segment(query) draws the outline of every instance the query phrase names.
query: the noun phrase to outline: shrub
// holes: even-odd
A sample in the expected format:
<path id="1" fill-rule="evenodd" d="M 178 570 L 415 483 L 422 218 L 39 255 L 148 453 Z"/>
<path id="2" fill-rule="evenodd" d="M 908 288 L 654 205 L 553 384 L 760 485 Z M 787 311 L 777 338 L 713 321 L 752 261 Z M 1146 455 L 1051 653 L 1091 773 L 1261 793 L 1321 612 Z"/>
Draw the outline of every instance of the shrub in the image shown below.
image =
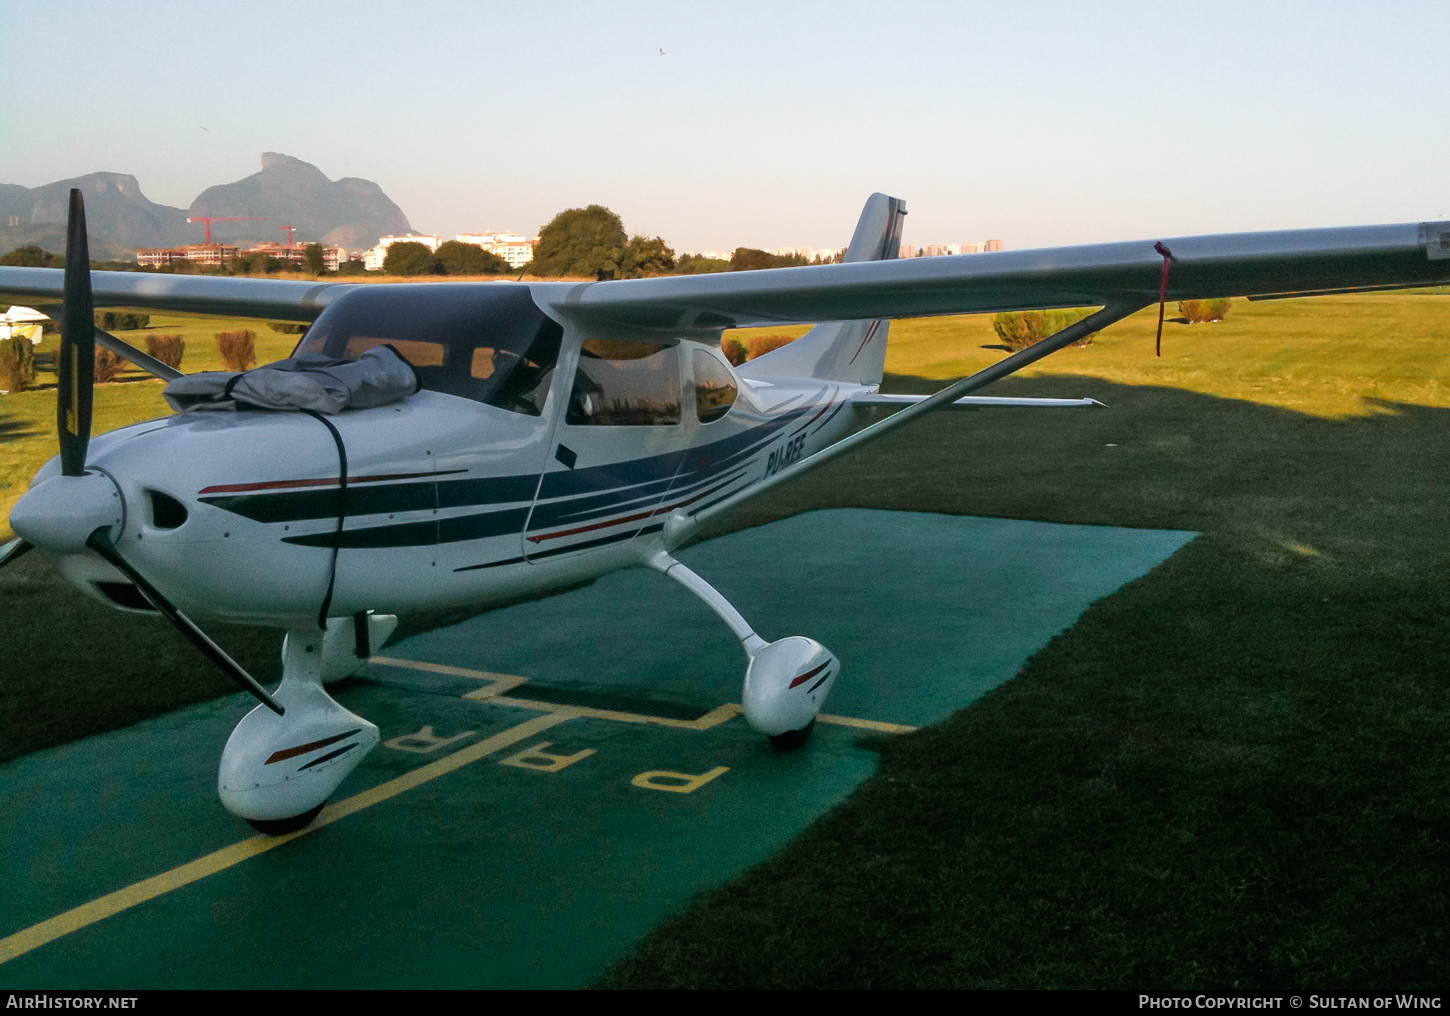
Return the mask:
<path id="1" fill-rule="evenodd" d="M 1093 313 L 1090 309 L 1031 311 L 1000 313 L 995 315 L 993 321 L 994 330 L 1005 346 L 1013 352 L 1023 349 L 1079 321 Z M 1097 332 L 1092 332 L 1073 345 L 1084 346 L 1091 345 Z"/>
<path id="2" fill-rule="evenodd" d="M 732 365 L 738 367 L 745 362 L 749 354 L 746 344 L 739 337 L 731 336 L 722 341 L 721 352 Z"/>
<path id="3" fill-rule="evenodd" d="M 181 334 L 168 334 L 166 335 L 148 335 L 147 340 L 147 353 L 174 369 L 179 369 L 184 355 L 185 343 Z"/>
<path id="4" fill-rule="evenodd" d="M 280 334 L 299 335 L 305 332 L 308 326 L 304 323 L 296 322 L 269 322 L 268 326 L 271 330 Z"/>
<path id="5" fill-rule="evenodd" d="M 0 388 L 10 392 L 23 391 L 35 383 L 34 346 L 29 338 L 21 336 L 0 341 Z"/>
<path id="6" fill-rule="evenodd" d="M 759 336 L 752 336 L 747 342 L 748 353 L 745 360 L 752 360 L 790 343 L 794 338 L 793 336 L 778 334 Z"/>
<path id="7" fill-rule="evenodd" d="M 255 334 L 249 330 L 218 332 L 216 337 L 220 354 L 227 370 L 236 372 L 247 370 L 256 365 Z"/>
<path id="8" fill-rule="evenodd" d="M 119 354 L 98 345 L 95 350 L 94 369 L 94 381 L 98 384 L 107 383 L 115 380 L 126 366 L 126 362 Z"/>
<path id="9" fill-rule="evenodd" d="M 150 318 L 149 314 L 108 311 L 96 313 L 95 318 L 97 326 L 106 331 L 133 330 L 148 327 Z"/>
<path id="10" fill-rule="evenodd" d="M 1186 300 L 1179 303 L 1178 308 L 1181 315 L 1191 324 L 1221 321 L 1226 317 L 1231 307 L 1232 301 L 1228 297 L 1208 300 Z"/>

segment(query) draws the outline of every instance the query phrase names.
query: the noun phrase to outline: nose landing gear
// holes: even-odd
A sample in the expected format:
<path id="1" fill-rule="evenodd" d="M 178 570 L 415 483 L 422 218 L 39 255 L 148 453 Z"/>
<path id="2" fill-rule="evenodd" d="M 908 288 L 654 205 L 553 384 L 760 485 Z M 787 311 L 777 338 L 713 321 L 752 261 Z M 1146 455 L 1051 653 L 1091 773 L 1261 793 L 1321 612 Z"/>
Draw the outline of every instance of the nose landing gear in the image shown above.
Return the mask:
<path id="1" fill-rule="evenodd" d="M 322 686 L 355 670 L 360 659 L 382 642 L 397 620 L 389 616 L 367 615 L 368 645 L 364 647 L 351 619 L 332 619 L 326 632 L 313 629 L 288 631 L 283 644 L 283 679 L 273 696 L 286 710 L 280 716 L 264 706 L 255 707 L 235 728 L 224 749 L 218 775 L 218 793 L 225 807 L 263 833 L 276 835 L 301 829 L 317 817 L 329 796 L 379 741 L 379 728 L 335 702 Z"/>

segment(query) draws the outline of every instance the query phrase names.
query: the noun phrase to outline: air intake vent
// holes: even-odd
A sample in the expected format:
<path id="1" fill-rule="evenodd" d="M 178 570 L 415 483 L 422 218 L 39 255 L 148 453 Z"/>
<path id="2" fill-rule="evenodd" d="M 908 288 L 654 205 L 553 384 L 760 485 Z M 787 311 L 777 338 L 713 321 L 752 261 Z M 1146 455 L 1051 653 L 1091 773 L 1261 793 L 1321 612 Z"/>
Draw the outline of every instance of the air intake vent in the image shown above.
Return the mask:
<path id="1" fill-rule="evenodd" d="M 178 500 L 159 491 L 148 491 L 151 506 L 153 526 L 160 529 L 177 529 L 187 521 L 188 515 L 186 507 Z"/>
<path id="2" fill-rule="evenodd" d="M 125 582 L 100 581 L 96 583 L 96 587 L 113 602 L 119 606 L 129 609 L 155 612 L 155 609 L 135 585 Z"/>

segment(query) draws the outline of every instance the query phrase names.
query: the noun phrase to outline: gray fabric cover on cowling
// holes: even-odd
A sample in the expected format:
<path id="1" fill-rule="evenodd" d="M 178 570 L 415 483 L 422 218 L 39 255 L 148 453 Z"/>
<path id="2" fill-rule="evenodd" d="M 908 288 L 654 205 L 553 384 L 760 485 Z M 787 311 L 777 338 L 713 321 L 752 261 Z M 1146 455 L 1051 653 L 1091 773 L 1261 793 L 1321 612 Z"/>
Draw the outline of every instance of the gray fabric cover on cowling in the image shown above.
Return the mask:
<path id="1" fill-rule="evenodd" d="M 176 378 L 169 383 L 163 393 L 170 406 L 179 411 L 259 409 L 286 411 L 310 410 L 334 415 L 347 408 L 369 408 L 386 404 L 416 392 L 419 386 L 413 366 L 388 345 L 369 348 L 357 360 L 336 359 L 314 352 L 261 366 L 245 372 L 205 372 Z"/>

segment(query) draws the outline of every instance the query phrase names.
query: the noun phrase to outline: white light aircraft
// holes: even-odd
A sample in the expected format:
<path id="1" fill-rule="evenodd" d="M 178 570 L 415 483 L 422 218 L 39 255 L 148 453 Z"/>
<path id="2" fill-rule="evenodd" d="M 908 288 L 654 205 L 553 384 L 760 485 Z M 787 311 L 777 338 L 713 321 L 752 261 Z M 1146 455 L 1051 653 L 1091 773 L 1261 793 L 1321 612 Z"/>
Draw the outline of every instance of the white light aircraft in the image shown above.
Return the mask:
<path id="1" fill-rule="evenodd" d="M 970 393 L 1164 298 L 1303 295 L 1450 283 L 1450 222 L 1219 235 L 948 257 L 896 260 L 905 204 L 880 193 L 869 198 L 843 263 L 762 271 L 580 283 L 445 283 L 377 285 L 89 272 L 81 194 L 73 190 L 66 270 L 0 268 L 0 299 L 40 308 L 64 321 L 59 366 L 60 454 L 41 469 L 9 518 L 19 538 L 0 550 L 0 564 L 37 547 L 83 592 L 124 611 L 159 612 L 261 703 L 240 722 L 223 749 L 218 788 L 225 807 L 268 833 L 303 827 L 379 738 L 377 727 L 334 702 L 323 685 L 354 672 L 392 630 L 399 612 L 492 601 L 558 588 L 626 567 L 654 568 L 702 599 L 737 635 L 748 659 L 741 701 L 747 722 L 782 748 L 803 743 L 842 668 L 822 644 L 799 635 L 768 642 L 706 581 L 670 555 L 709 519 L 930 412 L 951 407 L 1092 405 L 1092 400 L 995 399 Z M 232 412 L 189 411 L 89 439 L 94 347 L 97 342 L 179 387 L 194 381 L 93 326 L 94 305 L 309 322 L 293 360 L 326 384 L 386 360 L 405 371 L 406 389 L 387 402 L 362 385 L 349 409 L 288 411 L 258 409 L 266 369 L 231 380 Z M 926 398 L 879 395 L 891 317 L 1090 306 L 1103 307 L 1078 323 Z M 245 623 L 283 629 L 283 679 L 270 694 L 206 636 L 191 618 Z M 722 329 L 770 322 L 821 323 L 791 344 L 733 369 L 719 351 Z M 858 431 L 857 409 L 876 404 L 899 409 Z"/>

